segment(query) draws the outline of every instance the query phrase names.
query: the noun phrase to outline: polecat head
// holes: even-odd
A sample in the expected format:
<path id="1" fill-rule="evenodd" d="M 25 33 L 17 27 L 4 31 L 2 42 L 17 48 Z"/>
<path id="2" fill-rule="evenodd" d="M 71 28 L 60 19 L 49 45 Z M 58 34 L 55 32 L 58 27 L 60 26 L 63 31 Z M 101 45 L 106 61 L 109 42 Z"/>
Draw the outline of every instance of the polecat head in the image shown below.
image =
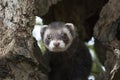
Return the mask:
<path id="1" fill-rule="evenodd" d="M 50 24 L 45 26 L 41 31 L 42 40 L 43 40 L 45 47 L 49 50 L 53 52 L 62 52 L 69 48 L 69 47 L 71 44 L 75 36 L 75 31 L 76 33 L 74 25 L 71 23 L 56 22 L 54 22 Z"/>

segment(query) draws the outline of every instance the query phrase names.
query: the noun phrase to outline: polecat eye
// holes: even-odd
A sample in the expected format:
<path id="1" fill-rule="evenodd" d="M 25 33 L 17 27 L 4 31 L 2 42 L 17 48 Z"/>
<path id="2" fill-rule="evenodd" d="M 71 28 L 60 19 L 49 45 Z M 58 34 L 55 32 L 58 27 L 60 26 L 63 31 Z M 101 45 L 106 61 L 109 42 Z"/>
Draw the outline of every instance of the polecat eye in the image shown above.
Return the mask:
<path id="1" fill-rule="evenodd" d="M 64 40 L 66 38 L 66 34 L 65 33 L 61 33 L 61 36 Z"/>
<path id="2" fill-rule="evenodd" d="M 47 35 L 47 38 L 48 40 L 52 38 L 52 37 L 51 33 L 50 35 Z"/>

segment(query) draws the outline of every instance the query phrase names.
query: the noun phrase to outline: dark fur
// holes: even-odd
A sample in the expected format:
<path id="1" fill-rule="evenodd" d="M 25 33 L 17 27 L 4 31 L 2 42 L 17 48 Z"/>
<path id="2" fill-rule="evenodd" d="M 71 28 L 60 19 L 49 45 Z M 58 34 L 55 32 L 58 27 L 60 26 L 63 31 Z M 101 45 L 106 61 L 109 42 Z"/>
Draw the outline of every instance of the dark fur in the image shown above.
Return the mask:
<path id="1" fill-rule="evenodd" d="M 49 74 L 49 79 L 52 80 L 87 80 L 87 79 L 89 75 L 91 70 L 91 66 L 92 62 L 90 54 L 87 48 L 84 44 L 84 43 L 79 40 L 78 36 L 77 35 L 74 39 L 72 44 L 71 45 L 66 51 L 62 52 L 50 52 L 47 48 L 46 53 L 46 55 L 50 55 L 50 60 L 49 60 L 50 62 L 49 63 L 51 70 Z"/>

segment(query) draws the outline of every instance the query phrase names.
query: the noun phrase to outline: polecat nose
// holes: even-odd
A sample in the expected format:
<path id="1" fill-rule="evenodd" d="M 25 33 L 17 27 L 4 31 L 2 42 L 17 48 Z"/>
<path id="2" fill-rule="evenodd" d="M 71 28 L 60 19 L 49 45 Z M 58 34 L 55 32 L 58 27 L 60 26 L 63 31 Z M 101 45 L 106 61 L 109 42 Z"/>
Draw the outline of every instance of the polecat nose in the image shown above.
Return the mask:
<path id="1" fill-rule="evenodd" d="M 55 47 L 58 47 L 60 43 L 58 42 L 54 42 L 56 43 L 53 43 Z"/>

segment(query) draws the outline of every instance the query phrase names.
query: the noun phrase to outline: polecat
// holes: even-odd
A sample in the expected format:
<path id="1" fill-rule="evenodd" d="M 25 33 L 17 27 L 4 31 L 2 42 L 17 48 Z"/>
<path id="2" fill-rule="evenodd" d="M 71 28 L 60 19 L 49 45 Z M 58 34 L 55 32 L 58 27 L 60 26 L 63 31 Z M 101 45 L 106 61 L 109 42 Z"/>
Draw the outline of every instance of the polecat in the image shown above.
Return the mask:
<path id="1" fill-rule="evenodd" d="M 75 26 L 71 23 L 55 22 L 54 22 L 50 24 L 45 26 L 41 31 L 41 33 L 42 39 L 46 48 L 46 54 L 50 54 L 49 67 L 50 65 L 51 70 L 49 74 L 49 79 L 52 80 L 87 80 L 87 79 L 89 75 L 91 70 L 91 66 L 92 62 L 90 54 L 88 50 L 84 44 L 84 43 L 80 41 L 77 35 Z"/>

